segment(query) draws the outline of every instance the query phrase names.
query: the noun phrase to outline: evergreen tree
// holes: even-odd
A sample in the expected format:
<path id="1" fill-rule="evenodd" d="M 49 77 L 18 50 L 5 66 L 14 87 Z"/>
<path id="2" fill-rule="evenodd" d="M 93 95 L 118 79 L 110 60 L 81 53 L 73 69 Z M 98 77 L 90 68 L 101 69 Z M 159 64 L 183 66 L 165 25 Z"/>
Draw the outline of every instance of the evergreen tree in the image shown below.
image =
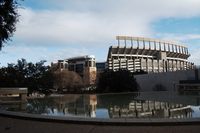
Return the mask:
<path id="1" fill-rule="evenodd" d="M 134 79 L 134 74 L 127 70 L 120 70 L 118 71 L 106 71 L 100 75 L 99 80 L 97 86 L 97 92 L 129 92 L 138 91 L 138 85 L 135 78 Z"/>
<path id="2" fill-rule="evenodd" d="M 17 10 L 18 6 L 18 2 L 15 0 L 0 0 L 0 49 L 2 48 L 3 44 L 4 43 L 8 41 L 13 34 L 16 29 L 16 24 L 18 20 L 19 14 L 18 16 Z"/>

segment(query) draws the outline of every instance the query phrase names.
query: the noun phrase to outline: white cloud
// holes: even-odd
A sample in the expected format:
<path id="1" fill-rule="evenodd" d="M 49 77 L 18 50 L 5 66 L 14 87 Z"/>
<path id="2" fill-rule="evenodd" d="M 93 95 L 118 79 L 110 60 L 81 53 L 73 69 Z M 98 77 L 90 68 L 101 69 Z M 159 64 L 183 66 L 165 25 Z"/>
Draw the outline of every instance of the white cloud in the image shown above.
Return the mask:
<path id="1" fill-rule="evenodd" d="M 141 20 L 137 20 L 136 17 L 130 18 L 129 21 L 124 22 L 124 18 L 117 17 L 112 19 L 112 15 L 105 19 L 103 16 L 98 16 L 98 14 L 88 13 L 73 12 L 61 11 L 42 11 L 38 13 L 28 9 L 25 10 L 21 10 L 22 18 L 21 23 L 19 23 L 17 32 L 16 33 L 16 37 L 21 40 L 33 43 L 33 42 L 38 43 L 42 43 L 46 44 L 54 42 L 55 43 L 81 43 L 88 44 L 86 43 L 92 44 L 97 42 L 101 42 L 105 40 L 109 40 L 118 34 L 135 34 L 140 35 L 145 34 L 149 32 L 147 25 L 149 24 L 145 24 Z"/>
<path id="2" fill-rule="evenodd" d="M 103 0 L 99 1 L 95 0 L 73 0 L 75 1 L 62 0 L 60 3 L 56 0 L 51 0 L 50 3 L 58 7 L 63 7 L 62 10 L 55 9 L 55 10 L 35 10 L 27 8 L 20 10 L 21 17 L 21 21 L 18 25 L 16 35 L 16 39 L 22 40 L 26 43 L 33 44 L 45 45 L 50 44 L 79 44 L 81 43 L 85 45 L 90 44 L 102 44 L 106 40 L 113 40 L 116 35 L 122 35 L 145 36 L 153 36 L 152 30 L 150 26 L 151 23 L 162 18 L 175 17 L 191 17 L 200 15 L 200 0 L 166 0 L 168 1 L 154 0 L 149 1 L 143 0 L 117 0 L 119 1 L 111 0 Z"/>
<path id="3" fill-rule="evenodd" d="M 180 42 L 178 41 L 184 42 L 188 42 L 190 40 L 196 40 L 200 39 L 200 34 L 182 34 L 168 33 L 160 33 L 156 34 L 156 36 L 165 40 L 172 40 L 177 41 Z"/>
<path id="4" fill-rule="evenodd" d="M 23 59 L 27 59 L 28 63 L 29 61 L 33 62 L 37 62 L 41 60 L 46 60 L 47 62 L 47 64 L 49 64 L 54 61 L 56 61 L 60 59 L 65 59 L 71 57 L 83 55 L 87 55 L 89 52 L 86 48 L 82 47 L 78 48 L 80 49 L 74 48 L 67 48 L 63 49 L 61 46 L 61 48 L 51 49 L 53 48 L 49 49 L 50 48 L 42 46 L 34 47 L 35 46 L 28 47 L 24 47 L 23 44 L 17 44 L 15 45 L 10 45 L 5 47 L 0 53 L 0 58 L 2 59 L 0 63 L 0 67 L 1 65 L 6 66 L 8 62 L 9 63 L 16 63 L 18 59 L 25 58 Z"/>

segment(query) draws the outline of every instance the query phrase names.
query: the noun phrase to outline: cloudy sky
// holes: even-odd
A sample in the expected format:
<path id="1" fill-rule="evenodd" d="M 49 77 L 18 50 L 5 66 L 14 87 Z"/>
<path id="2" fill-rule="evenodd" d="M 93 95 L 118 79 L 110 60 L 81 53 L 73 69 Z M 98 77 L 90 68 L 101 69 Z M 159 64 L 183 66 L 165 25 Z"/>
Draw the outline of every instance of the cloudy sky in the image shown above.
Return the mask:
<path id="1" fill-rule="evenodd" d="M 26 0 L 20 3 L 23 8 L 19 9 L 20 21 L 17 25 L 17 30 L 12 38 L 12 40 L 5 45 L 0 53 L 0 65 L 4 67 L 8 63 L 14 63 L 19 59 L 24 58 L 28 61 L 36 62 L 42 60 L 46 60 L 50 63 L 59 59 L 63 59 L 74 56 L 90 54 L 95 55 L 97 61 L 105 61 L 107 56 L 107 52 L 110 45 L 114 45 L 116 43 L 115 36 L 119 35 L 123 35 L 145 37 L 179 41 L 189 47 L 189 50 L 192 55 L 189 60 L 200 66 L 200 0 Z"/>

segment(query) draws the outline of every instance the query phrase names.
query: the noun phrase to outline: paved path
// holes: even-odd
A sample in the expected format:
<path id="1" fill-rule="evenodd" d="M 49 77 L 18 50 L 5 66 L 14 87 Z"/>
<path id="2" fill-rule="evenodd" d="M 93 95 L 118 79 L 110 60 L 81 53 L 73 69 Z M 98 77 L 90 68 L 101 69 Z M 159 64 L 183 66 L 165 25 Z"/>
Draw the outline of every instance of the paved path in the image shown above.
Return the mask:
<path id="1" fill-rule="evenodd" d="M 46 122 L 35 121 L 29 120 L 23 120 L 15 118 L 9 118 L 0 116 L 0 133 L 199 133 L 200 131 L 200 125 L 192 125 L 164 126 L 125 126 L 105 125 L 85 125 L 76 123 L 72 124 L 66 123 Z"/>

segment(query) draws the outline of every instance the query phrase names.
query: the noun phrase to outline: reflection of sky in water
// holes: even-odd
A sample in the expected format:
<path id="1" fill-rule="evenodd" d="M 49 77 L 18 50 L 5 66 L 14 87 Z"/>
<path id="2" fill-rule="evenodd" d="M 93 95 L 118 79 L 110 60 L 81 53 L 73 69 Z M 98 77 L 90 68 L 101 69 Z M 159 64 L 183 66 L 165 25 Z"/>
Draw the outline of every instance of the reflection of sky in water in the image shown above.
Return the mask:
<path id="1" fill-rule="evenodd" d="M 97 109 L 96 112 L 96 118 L 109 118 L 109 116 L 108 109 Z"/>
<path id="2" fill-rule="evenodd" d="M 46 113 L 42 113 L 42 115 L 46 115 L 59 116 L 63 116 L 64 114 L 60 112 L 59 113 L 57 109 L 53 109 L 53 110 L 49 108 L 46 110 Z"/>
<path id="3" fill-rule="evenodd" d="M 192 115 L 193 119 L 194 118 L 200 117 L 200 106 L 191 106 L 192 110 L 193 110 Z"/>
<path id="4" fill-rule="evenodd" d="M 96 109 L 96 111 L 91 112 L 91 117 L 94 118 L 109 118 L 109 116 L 108 109 L 102 109 L 104 108 L 100 109 Z M 60 112 L 59 113 L 58 109 L 55 108 L 53 109 L 48 108 L 46 111 L 46 113 L 42 113 L 42 115 L 58 116 L 75 116 L 73 114 Z M 79 116 L 81 116 L 80 113 Z"/>

